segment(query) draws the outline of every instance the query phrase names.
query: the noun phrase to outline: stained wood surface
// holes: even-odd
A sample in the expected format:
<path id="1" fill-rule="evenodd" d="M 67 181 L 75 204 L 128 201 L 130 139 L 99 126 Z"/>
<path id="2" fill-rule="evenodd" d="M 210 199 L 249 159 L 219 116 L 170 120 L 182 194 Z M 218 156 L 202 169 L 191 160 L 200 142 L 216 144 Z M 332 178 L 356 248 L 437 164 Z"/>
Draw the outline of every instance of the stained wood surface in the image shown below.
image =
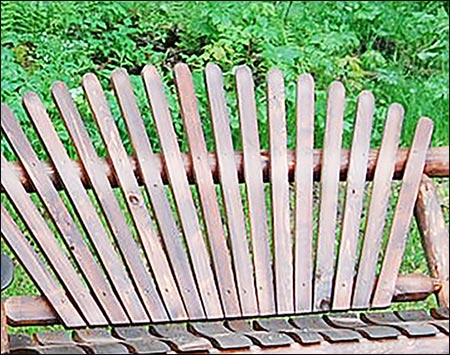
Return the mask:
<path id="1" fill-rule="evenodd" d="M 397 104 L 393 104 L 389 109 L 378 159 L 378 163 L 375 172 L 373 187 L 371 193 L 369 209 L 365 227 L 364 238 L 358 271 L 356 276 L 355 287 L 353 298 L 353 307 L 360 308 L 369 307 L 372 288 L 374 281 L 377 264 L 386 220 L 386 216 L 391 194 L 391 180 L 394 173 L 395 158 L 397 153 L 404 113 L 403 107 Z"/>
<path id="2" fill-rule="evenodd" d="M 178 228 L 163 184 L 159 172 L 155 167 L 155 158 L 148 137 L 145 133 L 146 129 L 135 98 L 129 77 L 124 70 L 117 70 L 112 75 L 112 82 L 125 121 L 130 135 L 130 140 L 136 155 L 146 188 L 150 198 L 159 227 L 164 245 L 168 252 L 168 257 L 177 279 L 182 297 L 190 319 L 200 318 L 204 317 L 204 311 L 201 299 L 191 267 L 189 263 L 188 256 L 184 250 L 182 235 Z"/>
<path id="3" fill-rule="evenodd" d="M 370 146 L 374 108 L 374 96 L 369 92 L 365 91 L 358 96 L 351 152 L 346 188 L 344 211 L 336 272 L 334 283 L 333 309 L 350 309 L 353 286 L 353 281 L 356 268 L 357 248 L 360 236 L 360 231 L 361 217 L 365 192 L 365 179 L 368 154 Z"/>
<path id="4" fill-rule="evenodd" d="M 236 84 L 243 152 L 245 184 L 247 193 L 249 214 L 250 230 L 252 245 L 252 250 L 255 273 L 255 278 L 258 300 L 259 312 L 261 315 L 273 313 L 276 309 L 271 256 L 267 213 L 260 152 L 260 143 L 258 131 L 258 122 L 255 99 L 254 84 L 250 69 L 246 66 L 241 66 L 236 69 Z"/>
<path id="5" fill-rule="evenodd" d="M 129 210 L 137 230 L 147 258 L 159 288 L 159 292 L 163 294 L 163 300 L 166 306 L 170 319 L 186 319 L 187 315 L 169 264 L 161 244 L 152 224 L 149 213 L 144 202 L 144 198 L 133 173 L 124 147 L 120 139 L 120 136 L 98 79 L 93 74 L 88 74 L 83 77 L 83 86 L 92 111 L 107 149 L 111 158 L 115 173 L 118 179 Z"/>
<path id="6" fill-rule="evenodd" d="M 196 209 L 186 176 L 183 171 L 183 165 L 176 135 L 165 96 L 163 86 L 155 67 L 151 66 L 146 66 L 142 73 L 147 95 L 149 100 L 158 134 L 170 183 L 181 222 L 183 228 L 193 267 L 198 283 L 200 293 L 206 313 L 209 318 L 217 318 L 222 317 L 223 313 L 211 266 L 206 244 L 201 229 Z"/>
<path id="7" fill-rule="evenodd" d="M 430 269 L 431 275 L 441 281 L 442 287 L 438 294 L 438 299 L 440 306 L 449 308 L 449 234 L 434 183 L 428 176 L 423 175 L 418 194 L 417 201 L 415 207 L 415 215 L 422 238 Z"/>
<path id="8" fill-rule="evenodd" d="M 64 325 L 70 327 L 76 327 L 87 326 L 84 320 L 58 283 L 51 274 L 44 263 L 39 257 L 4 206 L 2 204 L 1 209 L 1 233 L 6 242 L 35 283 L 39 284 L 39 288 L 42 293 L 50 302 Z M 3 316 L 3 305 L 2 303 L 2 318 Z"/>
<path id="9" fill-rule="evenodd" d="M 295 186 L 295 214 L 294 219 L 295 223 L 294 232 L 295 243 L 294 268 L 294 278 L 295 312 L 307 312 L 312 310 L 313 273 L 314 269 L 313 250 L 313 174 L 314 152 L 314 82 L 311 75 L 306 74 L 299 77 L 297 84 L 296 123 L 297 130 L 296 143 Z"/>
<path id="10" fill-rule="evenodd" d="M 229 317 L 235 317 L 241 314 L 235 281 L 231 258 L 228 248 L 218 202 L 218 198 L 212 175 L 209 166 L 207 149 L 200 116 L 196 99 L 192 76 L 187 65 L 181 64 L 177 64 L 174 69 L 181 114 L 185 129 L 193 163 L 195 177 L 201 203 L 206 229 L 210 244 L 214 268 L 223 308 L 225 315 Z"/>
<path id="11" fill-rule="evenodd" d="M 345 107 L 345 89 L 341 83 L 335 82 L 330 87 L 328 94 L 327 119 L 324 143 L 320 191 L 320 207 L 315 276 L 314 301 L 313 310 L 325 310 L 329 309 L 331 305 L 332 279 L 334 274 L 335 248 L 335 243 L 337 220 L 336 221 L 338 203 L 339 173 L 342 139 L 343 119 Z"/>
<path id="12" fill-rule="evenodd" d="M 83 168 L 90 183 L 110 229 L 116 241 L 130 274 L 131 278 L 134 282 L 144 305 L 152 320 L 161 320 L 168 319 L 166 311 L 145 263 L 138 245 L 134 239 L 113 189 L 110 185 L 107 175 L 104 171 L 98 168 L 101 164 L 79 112 L 76 107 L 65 84 L 57 81 L 52 87 L 52 94 L 57 107 L 65 124 Z"/>
<path id="13" fill-rule="evenodd" d="M 433 122 L 427 118 L 421 118 L 418 123 L 416 129 L 404 175 L 402 184 L 393 218 L 389 239 L 386 249 L 378 282 L 376 287 L 372 304 L 375 307 L 381 307 L 389 305 L 395 287 L 395 283 L 403 256 L 410 223 L 419 188 L 425 161 L 426 152 L 430 143 L 433 126 Z"/>
<path id="14" fill-rule="evenodd" d="M 218 66 L 214 64 L 208 64 L 205 71 L 206 77 L 206 83 L 214 137 L 217 154 L 217 159 L 227 221 L 228 234 L 232 251 L 232 255 L 242 313 L 247 316 L 258 314 L 258 307 L 255 286 L 253 276 L 254 272 L 248 244 L 245 221 L 237 172 L 235 168 L 234 152 L 224 89 L 223 84 L 222 72 Z"/>
<path id="15" fill-rule="evenodd" d="M 140 300 L 120 258 L 114 249 L 107 231 L 103 226 L 98 214 L 90 198 L 74 170 L 69 157 L 53 126 L 44 106 L 36 94 L 28 93 L 23 97 L 23 102 L 29 116 L 46 149 L 51 160 L 59 172 L 59 176 L 63 184 L 81 223 L 92 241 L 104 269 L 127 314 L 132 322 L 140 323 L 149 321 L 149 318 Z"/>
<path id="16" fill-rule="evenodd" d="M 288 179 L 287 142 L 287 135 L 284 80 L 281 71 L 272 69 L 268 74 L 267 78 L 268 114 L 270 157 L 270 166 L 272 203 L 274 266 L 275 287 L 277 304 L 277 313 L 281 314 L 286 313 L 292 313 L 294 308 L 293 256 L 293 246 L 290 222 L 289 190 Z"/>
<path id="17" fill-rule="evenodd" d="M 424 173 L 431 177 L 449 177 L 449 147 L 430 147 L 428 150 L 424 169 Z M 410 148 L 404 147 L 398 149 L 395 159 L 394 181 L 402 179 L 406 161 Z M 112 187 L 118 187 L 118 182 L 114 174 L 110 159 L 99 158 L 98 170 L 104 172 L 107 176 Z M 366 178 L 368 182 L 373 180 L 379 154 L 379 149 L 372 148 L 369 152 L 368 164 Z M 11 162 L 27 192 L 34 192 L 35 188 L 29 179 L 21 164 L 17 162 Z M 321 172 L 323 149 L 314 149 L 313 156 L 313 173 L 314 181 L 319 181 Z M 191 184 L 195 183 L 194 171 L 191 153 L 182 153 L 182 158 L 184 166 L 188 179 Z M 340 161 L 340 180 L 345 181 L 347 174 L 350 152 L 348 149 L 342 149 Z M 43 168 L 45 172 L 50 178 L 57 189 L 62 189 L 62 185 L 53 166 L 48 162 L 42 161 Z M 209 168 L 212 174 L 215 183 L 219 183 L 219 175 L 217 158 L 215 152 L 208 152 L 208 159 Z M 268 167 L 269 163 L 269 153 L 263 150 L 260 152 L 263 175 L 263 182 L 270 182 L 269 171 Z M 234 163 L 238 172 L 239 182 L 244 182 L 243 165 L 243 152 L 234 151 Z M 164 168 L 163 158 L 161 154 L 155 152 L 155 166 L 160 173 L 164 184 L 168 183 L 167 177 Z M 295 151 L 288 149 L 289 182 L 293 182 L 295 173 Z M 82 167 L 82 163 L 78 160 L 74 160 L 77 172 L 86 188 L 93 188 Z M 142 174 L 139 169 L 136 157 L 132 156 L 128 158 L 140 185 L 143 184 Z M 0 192 L 4 191 L 3 186 Z"/>

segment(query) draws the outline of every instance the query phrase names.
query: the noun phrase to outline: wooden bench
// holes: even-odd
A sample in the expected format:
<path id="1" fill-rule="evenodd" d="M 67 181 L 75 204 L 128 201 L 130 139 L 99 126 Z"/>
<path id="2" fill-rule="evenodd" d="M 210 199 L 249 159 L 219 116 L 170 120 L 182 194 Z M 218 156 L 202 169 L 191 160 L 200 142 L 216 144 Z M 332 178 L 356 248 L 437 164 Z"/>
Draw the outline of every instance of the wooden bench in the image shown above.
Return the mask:
<path id="1" fill-rule="evenodd" d="M 284 80 L 280 70 L 271 70 L 267 76 L 267 126 L 257 114 L 254 83 L 249 67 L 236 67 L 237 107 L 240 129 L 231 130 L 222 73 L 218 66 L 210 63 L 205 69 L 210 118 L 200 116 L 191 73 L 185 64 L 177 64 L 174 73 L 183 127 L 173 122 L 160 76 L 152 65 L 141 72 L 150 107 L 141 108 L 146 117 L 150 108 L 154 122 L 144 122 L 128 74 L 120 68 L 112 74 L 112 86 L 122 114 L 115 118 L 98 79 L 92 73 L 83 77 L 83 88 L 98 131 L 87 130 L 86 123 L 91 117 L 82 118 L 65 83 L 56 82 L 51 91 L 61 118 L 51 117 L 36 93 L 25 93 L 22 103 L 49 159 L 41 160 L 33 148 L 36 138 L 30 140 L 9 107 L 1 104 L 1 130 L 13 152 L 7 152 L 2 140 L 1 175 L 2 186 L 1 233 L 4 241 L 39 289 L 41 296 L 15 296 L 2 300 L 2 353 L 85 354 L 194 352 L 305 353 L 448 353 L 449 242 L 448 231 L 431 177 L 449 177 L 449 147 L 429 147 L 434 123 L 428 118 L 420 118 L 410 148 L 398 148 L 404 112 L 398 103 L 389 107 L 380 149 L 370 149 L 375 99 L 367 90 L 358 96 L 351 149 L 342 149 L 346 89 L 339 81 L 331 84 L 328 93 L 326 119 L 325 131 L 322 149 L 314 149 L 315 93 L 313 76 L 305 74 L 297 82 L 295 127 L 287 127 Z M 414 212 L 430 268 L 430 274 L 399 274 Z M 387 311 L 393 302 L 419 301 L 435 293 L 440 306 L 432 311 Z M 7 327 L 62 324 L 67 332 L 39 332 L 33 335 L 7 334 Z M 90 135 L 101 135 L 108 157 L 99 157 Z M 154 150 L 146 130 L 151 126 L 157 131 L 160 150 Z M 295 150 L 287 150 L 287 130 L 296 132 Z M 268 152 L 260 149 L 260 137 L 267 133 L 269 138 Z M 208 151 L 205 132 L 213 134 L 215 151 Z M 189 148 L 182 150 L 178 141 L 184 131 Z M 242 151 L 234 150 L 237 141 L 242 142 Z"/>

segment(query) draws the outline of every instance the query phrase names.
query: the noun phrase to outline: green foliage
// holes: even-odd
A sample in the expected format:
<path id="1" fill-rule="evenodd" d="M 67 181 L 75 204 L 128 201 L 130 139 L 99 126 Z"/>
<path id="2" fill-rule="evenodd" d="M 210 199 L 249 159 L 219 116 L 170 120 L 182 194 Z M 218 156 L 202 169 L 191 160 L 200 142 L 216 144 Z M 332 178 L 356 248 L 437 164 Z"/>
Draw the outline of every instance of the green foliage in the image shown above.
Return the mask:
<path id="1" fill-rule="evenodd" d="M 251 66 L 255 76 L 262 148 L 268 147 L 265 106 L 265 76 L 270 67 L 279 67 L 285 74 L 288 96 L 289 145 L 292 149 L 294 138 L 294 120 L 295 80 L 300 73 L 311 72 L 316 80 L 317 98 L 316 143 L 320 146 L 323 134 L 327 86 L 334 80 L 342 80 L 346 86 L 349 103 L 346 116 L 344 145 L 350 145 L 355 100 L 362 89 L 372 90 L 378 102 L 372 145 L 379 145 L 387 106 L 396 101 L 406 106 L 404 146 L 410 143 L 416 122 L 422 114 L 435 119 L 436 129 L 433 145 L 448 145 L 448 15 L 444 2 L 427 1 L 407 2 L 292 2 L 280 1 L 258 2 L 109 2 L 3 1 L 1 14 L 2 48 L 2 101 L 10 105 L 26 126 L 28 135 L 33 136 L 26 117 L 20 107 L 20 97 L 27 90 L 37 91 L 46 103 L 64 141 L 71 151 L 68 137 L 50 99 L 50 86 L 53 81 L 62 80 L 68 84 L 86 120 L 99 154 L 104 155 L 105 151 L 83 97 L 80 83 L 83 73 L 94 72 L 100 77 L 104 86 L 108 88 L 110 72 L 118 66 L 126 68 L 133 77 L 153 144 L 158 146 L 139 76 L 144 64 L 152 63 L 159 68 L 167 85 L 176 128 L 184 147 L 183 130 L 177 108 L 171 68 L 175 62 L 184 61 L 193 69 L 206 130 L 210 131 L 202 71 L 208 61 L 220 64 L 225 73 L 234 139 L 237 150 L 240 146 L 232 70 L 234 66 L 244 64 Z M 37 139 L 31 139 L 41 156 L 46 156 Z M 126 138 L 125 125 L 118 119 L 119 129 Z M 116 102 L 112 99 L 113 112 L 119 113 Z M 8 152 L 6 143 L 2 141 L 2 148 Z M 212 140 L 208 139 L 209 148 L 213 147 Z"/>

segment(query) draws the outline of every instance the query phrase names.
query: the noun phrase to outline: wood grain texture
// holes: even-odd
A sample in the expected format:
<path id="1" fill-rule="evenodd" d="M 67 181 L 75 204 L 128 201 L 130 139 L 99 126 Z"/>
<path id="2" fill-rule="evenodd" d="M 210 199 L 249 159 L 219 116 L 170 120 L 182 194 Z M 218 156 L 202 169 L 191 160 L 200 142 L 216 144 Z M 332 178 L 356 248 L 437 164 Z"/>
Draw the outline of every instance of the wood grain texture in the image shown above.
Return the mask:
<path id="1" fill-rule="evenodd" d="M 314 299 L 313 310 L 326 310 L 330 308 L 331 304 L 332 281 L 334 275 L 335 245 L 336 228 L 337 222 L 336 218 L 337 214 L 339 179 L 339 173 L 342 139 L 343 119 L 345 107 L 345 90 L 343 86 L 340 82 L 334 82 L 330 87 L 328 94 L 326 132 L 325 132 L 323 153 L 320 194 L 320 208 L 318 238 L 315 277 Z"/>
<path id="2" fill-rule="evenodd" d="M 214 269 L 225 317 L 235 317 L 241 314 L 230 254 L 226 239 L 218 202 L 218 198 L 212 175 L 209 166 L 207 149 L 193 83 L 192 75 L 187 65 L 183 64 L 177 64 L 174 69 L 177 90 L 181 114 L 185 129 L 193 163 L 195 177 L 200 199 L 205 224 L 213 261 Z"/>
<path id="3" fill-rule="evenodd" d="M 118 296 L 127 314 L 132 322 L 141 323 L 148 322 L 149 318 L 136 292 L 133 284 L 120 258 L 116 252 L 107 231 L 103 226 L 95 207 L 73 168 L 71 161 L 50 119 L 42 102 L 36 94 L 29 92 L 24 95 L 23 103 L 28 114 L 47 151 L 50 158 L 57 170 L 78 217 L 94 247 L 105 272 L 108 277 L 115 292 Z"/>
<path id="4" fill-rule="evenodd" d="M 356 118 L 354 126 L 352 145 L 347 180 L 344 212 L 339 250 L 333 293 L 333 301 L 332 308 L 337 310 L 350 308 L 353 286 L 353 281 L 356 269 L 357 247 L 360 236 L 360 231 L 361 217 L 365 192 L 365 185 L 368 153 L 370 146 L 374 108 L 374 98 L 371 92 L 365 91 L 358 96 Z"/>
<path id="5" fill-rule="evenodd" d="M 215 282 L 207 247 L 201 229 L 199 220 L 186 175 L 183 170 L 183 165 L 181 154 L 164 91 L 163 85 L 155 67 L 146 65 L 142 73 L 144 83 L 156 126 L 170 183 L 189 251 L 194 271 L 207 316 L 211 318 L 221 318 L 223 314 L 218 291 Z"/>
<path id="6" fill-rule="evenodd" d="M 439 291 L 438 296 L 439 306 L 449 308 L 449 237 L 449 233 L 439 201 L 434 183 L 429 177 L 424 174 L 421 182 L 415 207 L 415 215 L 421 235 L 430 270 L 432 276 L 440 280 L 442 287 Z"/>
<path id="7" fill-rule="evenodd" d="M 294 277 L 295 311 L 298 312 L 312 311 L 313 272 L 314 268 L 313 251 L 313 163 L 314 141 L 314 112 L 315 108 L 314 93 L 314 81 L 312 75 L 304 74 L 299 77 L 297 84 L 296 123 L 297 130 L 296 143 L 295 186 L 295 214 L 294 219 L 295 223 L 294 232 L 295 239 L 294 270 Z"/>
<path id="8" fill-rule="evenodd" d="M 71 97 L 69 90 L 63 82 L 55 82 L 52 87 L 53 98 L 73 143 L 78 156 L 106 220 L 128 269 L 130 277 L 133 281 L 145 307 L 153 320 L 168 319 L 167 314 L 150 273 L 137 243 L 134 239 L 112 187 L 104 170 L 100 169 L 101 161 L 97 154 L 81 117 Z"/>
<path id="9" fill-rule="evenodd" d="M 390 304 L 395 287 L 395 283 L 403 256 L 414 206 L 417 196 L 422 175 L 425 161 L 426 152 L 430 143 L 433 127 L 433 123 L 430 119 L 423 117 L 418 122 L 411 148 L 411 152 L 408 159 L 394 215 L 388 243 L 386 249 L 382 267 L 372 302 L 372 307 L 384 307 Z"/>
<path id="10" fill-rule="evenodd" d="M 376 169 L 374 176 L 374 180 L 365 228 L 364 235 L 364 241 L 362 247 L 360 261 L 355 283 L 352 307 L 358 308 L 364 308 L 369 307 L 372 288 L 374 283 L 376 267 L 381 246 L 387 211 L 391 195 L 391 180 L 393 176 L 395 167 L 395 158 L 397 153 L 403 119 L 404 111 L 402 106 L 398 104 L 394 104 L 389 108 L 388 112 Z"/>
<path id="11" fill-rule="evenodd" d="M 121 141 L 120 136 L 99 81 L 94 75 L 88 74 L 83 77 L 83 85 L 87 98 L 112 162 L 115 173 L 120 183 L 128 209 L 132 217 L 148 261 L 169 315 L 170 319 L 187 319 L 187 314 L 169 264 L 160 241 L 152 224 L 149 213 L 144 202 L 144 198 L 132 171 L 126 151 Z"/>
<path id="12" fill-rule="evenodd" d="M 235 72 L 238 104 L 243 151 L 245 184 L 247 193 L 252 251 L 255 273 L 255 278 L 258 301 L 260 315 L 273 314 L 276 308 L 271 255 L 265 195 L 260 154 L 260 144 L 258 130 L 258 125 L 253 78 L 250 69 L 246 66 L 239 66 Z"/>
<path id="13" fill-rule="evenodd" d="M 7 323 L 6 312 L 4 306 L 3 299 L 1 302 L 1 316 L 0 314 L 1 320 L 0 326 L 1 334 L 1 353 L 4 354 L 9 353 L 10 348 L 9 343 L 9 336 L 7 332 Z"/>
<path id="14" fill-rule="evenodd" d="M 1 153 L 1 183 L 10 199 L 13 204 L 38 245 L 41 251 L 45 256 L 47 261 L 67 292 L 71 294 L 74 301 L 77 305 L 86 321 L 90 325 L 106 325 L 108 323 L 101 310 L 87 288 L 82 283 L 79 276 L 71 264 L 67 256 L 62 250 L 60 246 L 54 237 L 54 235 L 37 209 L 30 197 L 19 182 L 18 178 L 12 168 Z M 6 112 L 2 108 L 2 115 Z M 78 249 L 75 246 L 75 253 Z"/>
<path id="15" fill-rule="evenodd" d="M 424 169 L 424 173 L 431 177 L 449 177 L 449 147 L 430 147 L 428 150 Z M 404 147 L 398 149 L 395 159 L 395 169 L 393 179 L 398 181 L 402 178 L 407 158 L 410 148 Z M 118 182 L 114 174 L 113 168 L 110 159 L 106 158 L 99 158 L 98 169 L 106 174 L 112 187 L 118 187 Z M 379 154 L 379 149 L 374 148 L 369 151 L 368 165 L 367 169 L 366 180 L 371 182 L 374 178 L 374 174 Z M 18 175 L 21 182 L 28 192 L 34 192 L 35 188 L 29 179 L 20 163 L 13 161 L 13 167 Z M 313 156 L 313 173 L 314 181 L 320 181 L 323 149 L 314 149 Z M 191 184 L 195 184 L 194 170 L 191 153 L 182 153 L 182 158 L 184 166 L 188 179 Z M 350 150 L 342 148 L 340 160 L 340 181 L 346 181 L 350 153 Z M 42 161 L 43 169 L 50 178 L 57 189 L 62 189 L 63 187 L 52 164 L 46 161 Z M 208 162 L 215 184 L 220 182 L 217 158 L 215 152 L 208 152 Z M 269 153 L 264 150 L 260 150 L 260 157 L 263 173 L 263 180 L 265 183 L 270 182 L 269 169 Z M 239 183 L 245 183 L 243 171 L 243 152 L 234 151 L 234 161 L 238 175 Z M 164 170 L 164 164 L 162 155 L 155 152 L 155 166 L 160 173 L 164 184 L 168 183 L 166 172 Z M 293 182 L 295 174 L 295 151 L 288 149 L 289 182 Z M 93 188 L 82 167 L 82 163 L 78 160 L 74 160 L 77 172 L 86 188 Z M 144 183 L 136 157 L 130 156 L 129 159 L 134 173 L 140 185 Z M 3 186 L 0 191 L 3 192 Z"/>
<path id="16" fill-rule="evenodd" d="M 148 137 L 145 133 L 146 129 L 133 92 L 130 79 L 124 70 L 116 70 L 112 75 L 112 82 L 130 137 L 131 143 L 135 152 L 148 194 L 156 217 L 163 242 L 168 253 L 168 258 L 173 269 L 190 319 L 203 318 L 205 314 L 192 269 L 183 245 L 183 237 L 177 226 L 159 171 L 155 167 L 155 158 Z"/>
<path id="17" fill-rule="evenodd" d="M 274 270 L 277 306 L 277 314 L 293 313 L 294 305 L 293 255 L 293 244 L 290 225 L 290 217 L 287 152 L 287 136 L 285 98 L 284 80 L 281 71 L 273 68 L 268 74 L 267 78 L 268 92 L 267 91 L 268 109 L 269 139 L 270 153 L 270 167 L 272 202 L 273 234 L 274 262 Z"/>
<path id="18" fill-rule="evenodd" d="M 233 147 L 225 94 L 223 84 L 222 72 L 218 66 L 214 64 L 208 64 L 205 70 L 206 78 L 206 83 L 214 137 L 217 155 L 218 168 L 225 208 L 229 237 L 232 253 L 233 264 L 237 283 L 242 314 L 248 316 L 258 314 L 258 308 L 257 299 L 253 275 L 254 273 L 247 237 L 245 221 L 237 171 L 234 167 L 236 166 Z"/>
<path id="19" fill-rule="evenodd" d="M 12 218 L 3 204 L 1 207 L 1 232 L 2 236 L 32 279 L 38 286 L 39 289 L 46 297 L 52 305 L 64 325 L 68 327 L 77 327 L 86 326 L 86 323 L 64 291 L 51 274 L 44 263 L 39 257 L 31 245 Z"/>

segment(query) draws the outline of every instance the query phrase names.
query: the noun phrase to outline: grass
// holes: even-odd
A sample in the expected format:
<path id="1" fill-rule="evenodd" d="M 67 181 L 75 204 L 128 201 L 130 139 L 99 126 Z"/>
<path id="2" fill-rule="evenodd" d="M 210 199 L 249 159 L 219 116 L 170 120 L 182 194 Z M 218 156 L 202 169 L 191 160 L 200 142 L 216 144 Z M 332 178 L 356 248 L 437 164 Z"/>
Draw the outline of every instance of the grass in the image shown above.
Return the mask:
<path id="1" fill-rule="evenodd" d="M 435 127 L 432 144 L 438 146 L 449 145 L 449 103 L 448 99 L 449 73 L 448 1 L 328 2 L 294 2 L 278 1 L 256 2 L 111 2 L 1 1 L 1 98 L 18 116 L 40 158 L 45 159 L 47 155 L 35 134 L 21 104 L 21 97 L 28 90 L 36 91 L 46 104 L 60 136 L 72 157 L 76 155 L 50 96 L 50 86 L 56 79 L 66 82 L 86 121 L 98 154 L 105 157 L 106 151 L 90 114 L 80 86 L 81 78 L 86 72 L 94 72 L 101 80 L 104 88 L 110 88 L 109 77 L 114 68 L 124 67 L 131 75 L 153 145 L 158 152 L 159 145 L 146 102 L 139 74 L 144 65 L 151 63 L 158 68 L 166 85 L 177 134 L 183 150 L 187 147 L 177 106 L 171 66 L 180 61 L 188 63 L 193 72 L 209 149 L 213 149 L 202 70 L 208 62 L 218 63 L 224 71 L 235 147 L 240 150 L 240 143 L 233 66 L 247 64 L 254 72 L 262 149 L 268 149 L 265 89 L 265 75 L 270 68 L 277 67 L 285 74 L 287 97 L 288 144 L 293 149 L 295 140 L 295 81 L 298 75 L 305 72 L 312 73 L 316 82 L 317 112 L 315 131 L 317 146 L 320 147 L 325 126 L 326 89 L 333 80 L 342 80 L 347 90 L 348 106 L 344 128 L 344 147 L 350 146 L 355 102 L 360 90 L 372 90 L 376 99 L 376 113 L 372 141 L 373 146 L 379 146 L 388 105 L 396 101 L 405 106 L 406 113 L 401 146 L 410 145 L 417 120 L 423 115 L 434 119 Z M 417 229 L 412 227 L 402 268 L 404 272 L 427 271 Z M 20 267 L 14 284 L 4 295 L 36 293 Z M 123 121 L 118 119 L 118 125 L 128 152 L 132 151 Z M 440 189 L 448 216 L 448 180 L 444 179 Z M 2 134 L 2 152 L 10 159 L 16 158 Z M 120 117 L 116 101 L 108 93 L 115 117 Z"/>

